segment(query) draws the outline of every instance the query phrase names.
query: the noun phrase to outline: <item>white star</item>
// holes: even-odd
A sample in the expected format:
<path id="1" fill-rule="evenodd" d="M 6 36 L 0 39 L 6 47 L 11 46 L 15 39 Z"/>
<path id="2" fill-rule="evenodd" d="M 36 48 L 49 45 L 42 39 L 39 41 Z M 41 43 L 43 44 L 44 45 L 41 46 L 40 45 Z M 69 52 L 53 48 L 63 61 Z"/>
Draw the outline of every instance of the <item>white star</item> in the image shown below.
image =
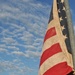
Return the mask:
<path id="1" fill-rule="evenodd" d="M 63 10 L 65 10 L 65 7 L 63 7 Z"/>
<path id="2" fill-rule="evenodd" d="M 63 20 L 61 16 L 60 18 L 60 21 Z"/>
<path id="3" fill-rule="evenodd" d="M 64 30 L 66 28 L 63 26 L 61 26 L 62 30 Z"/>
<path id="4" fill-rule="evenodd" d="M 63 36 L 64 40 L 68 38 L 67 35 L 65 35 Z"/>

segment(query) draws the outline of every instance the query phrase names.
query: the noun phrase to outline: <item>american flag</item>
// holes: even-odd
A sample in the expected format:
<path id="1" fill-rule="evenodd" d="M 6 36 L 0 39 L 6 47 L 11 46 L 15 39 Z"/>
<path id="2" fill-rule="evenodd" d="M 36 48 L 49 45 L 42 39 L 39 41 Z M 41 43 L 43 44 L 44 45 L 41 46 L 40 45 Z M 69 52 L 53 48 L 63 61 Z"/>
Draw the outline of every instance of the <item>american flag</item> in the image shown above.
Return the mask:
<path id="1" fill-rule="evenodd" d="M 70 43 L 69 39 L 69 35 L 68 31 L 67 22 L 66 12 L 64 2 L 64 0 L 54 0 L 53 2 L 52 11 L 51 9 L 50 19 L 48 25 L 48 26 L 44 40 L 42 51 L 41 59 L 40 60 L 39 75 L 67 75 L 71 72 L 73 71 L 73 67 L 72 56 Z"/>

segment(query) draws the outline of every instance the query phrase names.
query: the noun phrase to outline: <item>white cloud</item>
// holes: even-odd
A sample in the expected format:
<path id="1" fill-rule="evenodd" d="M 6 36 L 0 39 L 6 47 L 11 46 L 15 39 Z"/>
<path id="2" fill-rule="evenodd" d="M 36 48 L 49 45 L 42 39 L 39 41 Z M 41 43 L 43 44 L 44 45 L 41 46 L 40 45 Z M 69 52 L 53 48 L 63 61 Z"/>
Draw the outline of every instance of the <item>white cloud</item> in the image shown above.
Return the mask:
<path id="1" fill-rule="evenodd" d="M 30 51 L 35 50 L 32 52 L 31 53 L 35 55 L 35 53 L 38 57 L 39 55 L 38 51 L 37 53 L 36 51 L 41 50 L 42 44 L 41 46 L 42 42 L 41 44 L 42 40 L 43 42 L 42 37 L 44 36 L 47 23 L 48 17 L 48 15 L 50 11 L 50 6 L 48 5 L 44 5 L 41 3 L 37 2 L 33 0 L 21 0 L 23 1 L 18 0 L 14 0 L 12 1 L 10 0 L 9 3 L 7 2 L 3 4 L 3 2 L 0 6 L 1 6 L 0 9 L 0 19 L 3 24 L 3 26 L 0 26 L 2 30 L 1 33 L 3 35 L 3 39 L 2 37 L 1 42 L 6 44 L 7 45 L 6 48 L 16 50 L 14 51 L 18 50 L 22 50 L 15 46 L 20 46 Z M 15 54 L 17 54 L 16 52 L 12 52 Z M 19 40 L 14 39 L 16 38 Z M 28 52 L 26 53 L 30 53 L 31 52 Z M 32 55 L 30 54 L 29 54 L 30 56 Z M 18 1 L 18 3 L 16 2 Z M 19 52 L 17 53 L 19 54 Z M 13 4 L 10 4 L 11 3 Z M 17 6 L 14 6 L 15 5 Z M 45 11 L 47 12 L 44 12 Z"/>
<path id="2" fill-rule="evenodd" d="M 36 51 L 37 49 L 35 46 L 31 45 L 24 45 L 25 49 L 30 50 Z"/>
<path id="3" fill-rule="evenodd" d="M 20 38 L 23 42 L 24 40 L 26 44 L 32 44 L 32 43 L 34 39 L 34 35 L 29 32 L 26 31 L 25 30 Z"/>
<path id="4" fill-rule="evenodd" d="M 27 49 L 26 54 L 30 55 L 29 56 L 29 57 L 33 57 L 34 58 L 38 57 L 39 59 L 41 52 L 40 52 L 28 51 Z"/>
<path id="5" fill-rule="evenodd" d="M 18 51 L 13 51 L 12 54 L 19 55 L 19 56 L 23 56 L 26 55 L 22 52 Z"/>
<path id="6" fill-rule="evenodd" d="M 7 52 L 7 50 L 3 48 L 0 48 L 0 52 Z"/>
<path id="7" fill-rule="evenodd" d="M 6 48 L 6 45 L 4 44 L 0 44 L 0 48 Z"/>
<path id="8" fill-rule="evenodd" d="M 14 73 L 14 75 L 17 75 L 22 74 L 22 75 L 26 73 L 27 72 L 32 72 L 34 70 L 24 65 L 24 63 L 20 64 L 22 63 L 20 61 L 16 63 L 15 63 L 12 61 L 0 61 L 0 73 L 3 72 Z M 19 65 L 21 64 L 21 66 Z"/>
<path id="9" fill-rule="evenodd" d="M 2 40 L 2 42 L 6 43 L 7 44 L 11 44 L 15 42 L 16 42 L 13 38 L 9 38 L 8 36 L 8 38 L 4 37 Z"/>
<path id="10" fill-rule="evenodd" d="M 7 48 L 11 50 L 15 50 L 16 51 L 17 50 L 18 52 L 19 48 L 15 46 L 8 46 Z"/>
<path id="11" fill-rule="evenodd" d="M 15 51 L 11 52 L 11 54 L 19 56 L 22 56 L 28 58 L 34 58 L 38 57 L 39 59 L 41 52 L 37 51 L 30 51 L 28 50 L 24 52 L 20 51 Z"/>
<path id="12" fill-rule="evenodd" d="M 8 54 L 8 58 L 6 57 L 5 59 L 7 60 L 11 58 L 11 60 L 11 61 L 0 61 L 0 66 L 2 70 L 0 70 L 0 72 L 4 71 L 11 72 L 10 75 L 12 74 L 13 75 L 25 75 L 26 72 L 30 72 L 33 71 L 34 73 L 33 65 L 31 68 L 27 66 L 25 66 L 26 64 L 22 62 L 23 61 L 23 59 L 23 58 L 32 60 L 33 57 L 36 61 L 37 59 L 35 58 L 39 58 L 40 54 L 41 54 L 40 50 L 42 49 L 42 45 L 43 39 L 42 39 L 45 33 L 46 28 L 49 16 L 50 9 L 50 5 L 45 5 L 47 4 L 40 3 L 35 0 L 9 0 L 6 2 L 0 3 L 0 23 L 1 21 L 0 30 L 1 28 L 0 33 L 1 38 L 0 41 L 0 52 L 4 52 L 3 51 L 7 53 Z M 22 60 L 22 61 L 19 61 L 15 58 L 20 58 L 18 59 Z M 13 60 L 14 58 L 14 61 L 12 61 Z M 29 63 L 31 64 L 30 61 Z M 33 64 L 33 61 L 32 62 Z"/>
<path id="13" fill-rule="evenodd" d="M 9 6 L 9 4 L 7 5 L 3 5 L 3 8 L 1 8 L 5 10 L 1 12 L 1 15 L 5 15 L 2 17 L 6 18 L 5 14 L 6 16 L 7 14 L 8 21 L 5 22 L 9 22 L 10 18 L 12 18 L 18 20 L 22 22 L 26 25 L 27 25 L 29 26 L 25 26 L 29 29 L 27 30 L 33 32 L 37 35 L 44 36 L 41 34 L 44 34 L 44 30 L 43 26 L 44 28 L 46 23 L 47 25 L 47 23 L 48 18 L 45 16 L 49 14 L 48 8 L 50 11 L 50 7 L 51 6 L 47 5 L 46 6 L 40 3 L 36 3 L 36 5 L 33 1 L 31 2 L 25 2 L 25 4 L 21 4 L 22 2 L 21 0 L 21 3 L 17 3 L 17 8 L 13 7 L 14 6 Z M 44 12 L 42 11 L 46 11 L 46 13 Z M 35 23 L 33 23 L 34 20 Z M 30 28 L 31 26 L 31 30 Z M 20 5 L 22 6 L 19 6 Z M 16 12 L 13 12 L 14 11 Z M 41 14 L 42 13 L 44 14 Z"/>

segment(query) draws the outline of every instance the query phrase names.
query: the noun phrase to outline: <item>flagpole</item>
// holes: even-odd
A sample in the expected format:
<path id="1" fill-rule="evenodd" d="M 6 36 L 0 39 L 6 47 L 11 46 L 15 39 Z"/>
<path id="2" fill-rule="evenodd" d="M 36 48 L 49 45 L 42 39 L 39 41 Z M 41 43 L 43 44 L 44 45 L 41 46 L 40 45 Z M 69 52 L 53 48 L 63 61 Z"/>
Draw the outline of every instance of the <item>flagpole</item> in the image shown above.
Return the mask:
<path id="1" fill-rule="evenodd" d="M 69 2 L 68 1 L 70 0 L 64 0 L 65 3 L 66 13 L 68 25 L 69 35 L 71 47 L 73 57 L 73 61 L 74 69 L 75 71 L 75 42 L 74 31 L 72 21 L 70 9 Z"/>

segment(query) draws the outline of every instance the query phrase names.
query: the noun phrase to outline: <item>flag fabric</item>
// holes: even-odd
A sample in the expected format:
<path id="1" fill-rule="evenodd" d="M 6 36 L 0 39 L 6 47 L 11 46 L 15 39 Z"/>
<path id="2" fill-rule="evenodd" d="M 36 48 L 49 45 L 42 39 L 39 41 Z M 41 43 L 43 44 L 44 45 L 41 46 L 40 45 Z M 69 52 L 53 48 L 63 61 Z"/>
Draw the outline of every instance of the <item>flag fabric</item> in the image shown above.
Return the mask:
<path id="1" fill-rule="evenodd" d="M 53 3 L 52 9 L 51 11 L 50 18 L 47 29 L 46 34 L 44 40 L 42 51 L 41 59 L 40 60 L 39 75 L 69 75 L 69 73 L 73 71 L 73 66 L 72 57 L 70 44 L 68 31 L 67 24 L 67 19 L 66 15 L 65 11 L 66 13 L 64 2 L 64 0 L 54 0 Z"/>

